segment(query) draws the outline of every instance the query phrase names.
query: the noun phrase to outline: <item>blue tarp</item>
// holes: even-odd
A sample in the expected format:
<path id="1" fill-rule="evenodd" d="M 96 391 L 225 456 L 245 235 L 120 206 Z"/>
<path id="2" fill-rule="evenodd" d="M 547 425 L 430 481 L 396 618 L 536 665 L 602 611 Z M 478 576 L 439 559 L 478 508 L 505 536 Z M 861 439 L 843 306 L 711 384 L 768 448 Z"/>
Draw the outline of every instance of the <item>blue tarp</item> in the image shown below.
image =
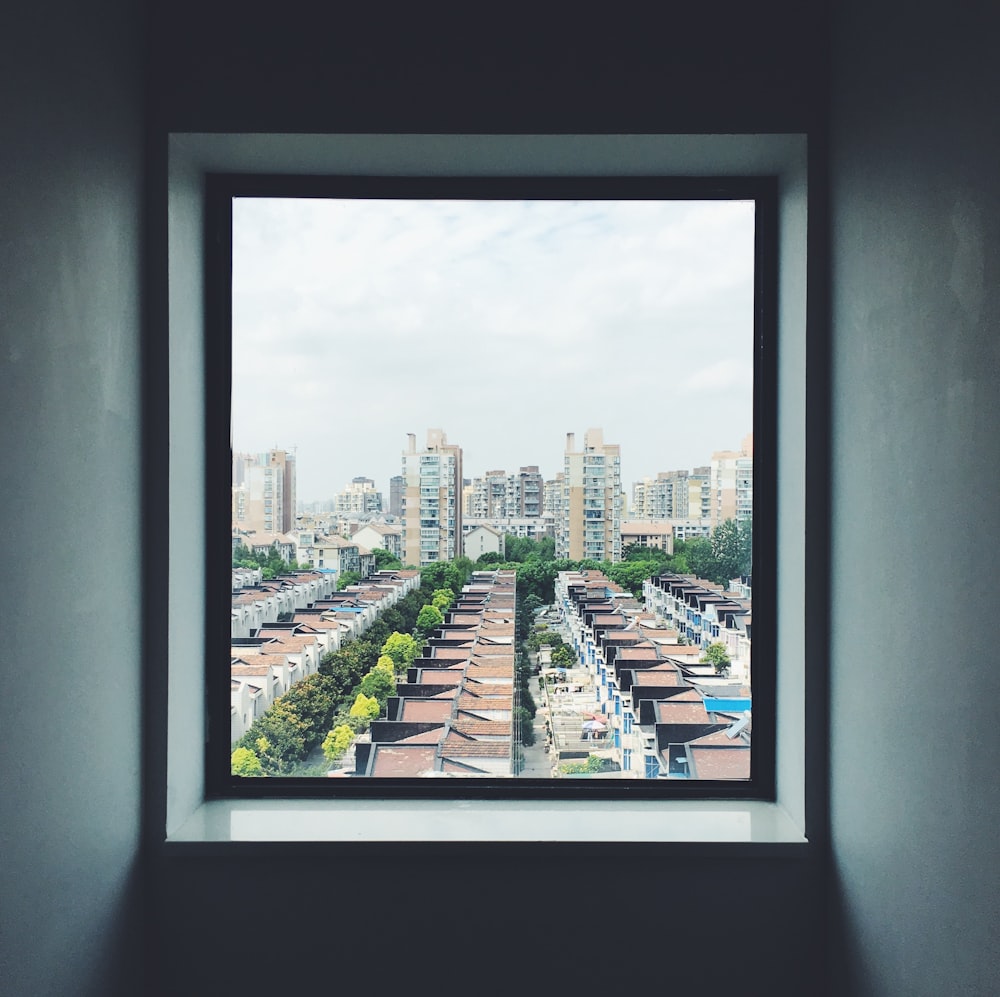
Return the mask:
<path id="1" fill-rule="evenodd" d="M 751 710 L 751 698 L 721 698 L 705 697 L 704 701 L 705 709 L 711 712 L 740 713 Z"/>

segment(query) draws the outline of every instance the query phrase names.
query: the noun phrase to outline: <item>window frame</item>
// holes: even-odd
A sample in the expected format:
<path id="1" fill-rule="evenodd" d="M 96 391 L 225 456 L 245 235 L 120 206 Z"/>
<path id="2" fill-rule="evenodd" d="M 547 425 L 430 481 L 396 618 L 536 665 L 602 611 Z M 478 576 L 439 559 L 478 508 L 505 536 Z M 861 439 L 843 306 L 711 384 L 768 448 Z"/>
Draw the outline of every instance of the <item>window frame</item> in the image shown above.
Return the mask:
<path id="1" fill-rule="evenodd" d="M 171 132 L 152 151 L 149 329 L 145 361 L 146 477 L 154 523 L 147 536 L 145 628 L 147 639 L 146 741 L 150 843 L 174 852 L 228 854 L 238 845 L 257 853 L 255 843 L 325 842 L 337 848 L 352 841 L 437 842 L 640 842 L 670 846 L 674 853 L 723 855 L 800 854 L 802 846 L 823 840 L 826 823 L 826 656 L 828 536 L 829 395 L 827 382 L 826 255 L 822 236 L 825 213 L 822 141 L 801 132 L 706 134 L 324 134 Z M 444 174 L 456 168 L 467 174 L 771 176 L 778 177 L 779 478 L 776 569 L 778 579 L 776 801 L 525 802 L 521 803 L 443 801 L 409 805 L 342 801 L 209 799 L 205 787 L 204 665 L 189 639 L 205 627 L 205 586 L 197 566 L 205 558 L 204 459 L 201 447 L 205 325 L 203 249 L 206 175 L 216 172 L 391 174 Z"/>
<path id="2" fill-rule="evenodd" d="M 519 800 L 775 800 L 776 597 L 774 559 L 766 554 L 776 543 L 777 418 L 777 178 L 769 175 L 717 176 L 648 175 L 644 176 L 460 175 L 446 176 L 240 173 L 212 172 L 205 175 L 205 328 L 204 458 L 206 541 L 205 574 L 208 594 L 205 621 L 207 732 L 204 763 L 207 800 L 285 798 Z M 231 480 L 232 204 L 236 197 L 496 199 L 549 199 L 754 200 L 755 206 L 753 335 L 755 463 L 760 484 L 754 500 L 754 583 L 758 612 L 755 629 L 754 730 L 750 780 L 476 778 L 440 780 L 402 779 L 241 778 L 230 775 L 229 674 L 213 675 L 212 662 L 222 661 L 229 641 Z"/>

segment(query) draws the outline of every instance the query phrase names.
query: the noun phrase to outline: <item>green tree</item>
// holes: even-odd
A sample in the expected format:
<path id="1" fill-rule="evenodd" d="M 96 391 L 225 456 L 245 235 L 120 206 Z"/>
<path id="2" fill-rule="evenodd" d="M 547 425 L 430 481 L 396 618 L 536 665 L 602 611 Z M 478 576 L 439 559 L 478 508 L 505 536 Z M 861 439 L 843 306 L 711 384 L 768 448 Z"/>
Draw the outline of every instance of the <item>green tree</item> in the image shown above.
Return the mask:
<path id="1" fill-rule="evenodd" d="M 244 777 L 258 777 L 264 775 L 260 760 L 255 752 L 248 748 L 238 747 L 231 754 L 231 771 L 233 775 Z"/>
<path id="2" fill-rule="evenodd" d="M 415 625 L 415 631 L 418 636 L 422 638 L 431 632 L 444 621 L 444 617 L 440 610 L 435 606 L 428 604 L 423 607 L 417 617 Z"/>
<path id="3" fill-rule="evenodd" d="M 555 555 L 555 540 L 551 537 L 543 537 L 536 541 L 536 546 L 533 554 L 539 561 L 550 561 L 554 559 Z"/>
<path id="4" fill-rule="evenodd" d="M 715 561 L 713 582 L 728 586 L 729 581 L 741 575 L 741 548 L 743 544 L 738 526 L 733 519 L 727 519 L 713 530 L 711 541 L 712 553 Z"/>
<path id="5" fill-rule="evenodd" d="M 752 571 L 752 520 L 742 520 L 739 524 L 738 554 L 739 558 L 739 575 L 750 575 Z"/>
<path id="6" fill-rule="evenodd" d="M 419 656 L 421 648 L 419 641 L 411 635 L 397 631 L 392 633 L 385 641 L 381 649 L 382 653 L 392 659 L 397 673 L 405 672 L 406 668 Z"/>
<path id="7" fill-rule="evenodd" d="M 354 740 L 355 734 L 349 725 L 343 724 L 337 726 L 329 732 L 323 742 L 322 747 L 323 754 L 330 763 L 335 763 L 342 758 Z"/>
<path id="8" fill-rule="evenodd" d="M 644 580 L 662 572 L 661 562 L 650 559 L 645 560 L 630 560 L 608 565 L 605 573 L 610 580 L 632 592 L 637 598 L 641 598 Z"/>
<path id="9" fill-rule="evenodd" d="M 553 650 L 551 659 L 553 664 L 559 667 L 572 667 L 575 663 L 576 659 L 574 654 L 570 647 L 564 644 L 561 644 Z"/>
<path id="10" fill-rule="evenodd" d="M 532 713 L 525 707 L 519 706 L 515 713 L 515 721 L 518 726 L 520 737 L 520 743 L 526 746 L 532 746 L 535 742 L 535 736 L 532 721 Z"/>
<path id="11" fill-rule="evenodd" d="M 359 692 L 353 704 L 350 709 L 349 716 L 367 720 L 375 719 L 379 716 L 380 708 L 377 698 L 366 696 L 363 692 Z"/>
<path id="12" fill-rule="evenodd" d="M 529 555 L 535 551 L 535 542 L 527 538 L 522 538 L 507 534 L 504 539 L 504 550 L 507 561 L 512 562 L 522 562 L 526 560 Z"/>
<path id="13" fill-rule="evenodd" d="M 711 541 L 703 537 L 695 537 L 687 541 L 685 548 L 685 557 L 690 569 L 697 577 L 707 580 L 712 580 L 715 574 L 716 563 L 713 554 Z"/>
<path id="14" fill-rule="evenodd" d="M 455 593 L 449 588 L 441 588 L 433 591 L 431 598 L 431 604 L 443 612 L 449 608 L 453 603 L 455 599 Z"/>
<path id="15" fill-rule="evenodd" d="M 361 573 L 354 571 L 345 571 L 338 577 L 337 587 L 338 591 L 342 591 L 349 586 L 358 584 L 362 579 Z"/>
<path id="16" fill-rule="evenodd" d="M 372 548 L 372 553 L 374 557 L 375 570 L 387 570 L 402 568 L 402 563 L 399 558 L 382 548 Z"/>
<path id="17" fill-rule="evenodd" d="M 385 669 L 376 667 L 363 678 L 360 684 L 360 691 L 368 697 L 376 699 L 381 711 L 389 697 L 395 695 L 396 690 L 395 674 L 391 671 L 387 673 Z"/>
<path id="18" fill-rule="evenodd" d="M 538 595 L 531 593 L 523 599 L 521 608 L 532 618 L 536 611 L 541 608 L 544 604 Z"/>
<path id="19" fill-rule="evenodd" d="M 713 664 L 717 674 L 723 675 L 727 675 L 729 672 L 731 661 L 725 645 L 721 642 L 713 642 L 706 648 L 701 657 L 701 661 Z"/>
<path id="20" fill-rule="evenodd" d="M 529 560 L 516 567 L 517 594 L 519 599 L 526 598 L 530 595 L 535 595 L 544 605 L 554 601 L 554 582 L 558 570 L 557 566 L 558 562 Z"/>

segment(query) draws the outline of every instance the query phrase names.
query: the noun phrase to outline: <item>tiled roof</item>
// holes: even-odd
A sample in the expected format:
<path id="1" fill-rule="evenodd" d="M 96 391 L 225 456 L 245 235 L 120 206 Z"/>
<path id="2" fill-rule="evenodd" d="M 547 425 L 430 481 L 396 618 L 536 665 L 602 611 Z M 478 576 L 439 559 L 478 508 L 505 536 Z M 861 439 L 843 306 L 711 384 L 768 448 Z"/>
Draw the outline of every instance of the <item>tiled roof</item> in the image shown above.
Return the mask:
<path id="1" fill-rule="evenodd" d="M 511 749 L 510 742 L 491 742 L 471 740 L 449 736 L 441 747 L 442 755 L 457 757 L 506 758 L 510 757 Z"/>
<path id="2" fill-rule="evenodd" d="M 452 728 L 458 734 L 473 738 L 490 737 L 511 737 L 511 725 L 509 721 L 494 721 L 475 718 L 468 719 L 458 719 L 453 723 Z"/>
<path id="3" fill-rule="evenodd" d="M 744 745 L 726 748 L 714 747 L 705 747 L 689 748 L 689 755 L 693 761 L 695 777 L 699 779 L 728 779 L 745 780 L 750 778 L 750 765 L 751 749 Z"/>
<path id="4" fill-rule="evenodd" d="M 641 670 L 636 670 L 635 673 L 634 685 L 647 687 L 654 686 L 675 686 L 680 685 L 680 679 L 675 671 Z"/>
<path id="5" fill-rule="evenodd" d="M 373 748 L 374 759 L 371 763 L 370 774 L 376 777 L 417 777 L 436 768 L 437 746 L 419 746 L 401 747 L 390 744 L 376 744 Z"/>
<path id="6" fill-rule="evenodd" d="M 431 744 L 436 745 L 440 742 L 445 729 L 443 725 L 441 727 L 420 732 L 398 740 L 393 742 L 395 744 L 422 744 L 426 745 Z"/>
<path id="7" fill-rule="evenodd" d="M 453 697 L 447 700 L 436 699 L 424 699 L 408 698 L 404 700 L 400 720 L 413 722 L 420 721 L 437 721 L 449 718 L 453 708 Z"/>

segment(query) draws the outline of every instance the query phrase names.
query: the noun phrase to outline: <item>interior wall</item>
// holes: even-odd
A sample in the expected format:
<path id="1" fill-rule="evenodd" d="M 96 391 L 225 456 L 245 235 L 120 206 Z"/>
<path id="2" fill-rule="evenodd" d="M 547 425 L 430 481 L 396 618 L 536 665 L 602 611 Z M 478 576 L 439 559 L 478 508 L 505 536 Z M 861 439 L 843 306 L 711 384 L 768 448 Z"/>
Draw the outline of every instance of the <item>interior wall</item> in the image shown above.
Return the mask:
<path id="1" fill-rule="evenodd" d="M 317 977 L 317 952 L 339 987 L 358 988 L 400 972 L 452 989 L 477 981 L 497 989 L 533 986 L 529 966 L 541 961 L 541 979 L 561 992 L 613 985 L 642 989 L 665 984 L 721 994 L 737 976 L 743 993 L 824 992 L 825 867 L 818 849 L 795 856 L 697 855 L 622 844 L 602 847 L 536 849 L 513 846 L 258 847 L 204 855 L 176 849 L 153 860 L 153 934 L 161 945 L 157 969 L 169 993 L 266 993 Z M 536 8 L 527 22 L 506 15 L 484 25 L 480 16 L 435 21 L 419 8 L 407 8 L 406 21 L 306 4 L 276 10 L 241 3 L 239 16 L 226 19 L 181 1 L 154 5 L 151 107 L 158 136 L 170 131 L 466 132 L 811 132 L 822 127 L 820 4 L 782 3 L 752 13 L 743 2 L 631 19 L 570 20 Z"/>
<path id="2" fill-rule="evenodd" d="M 1000 974 L 1000 872 L 996 824 L 1000 810 L 995 715 L 1000 689 L 995 633 L 994 557 L 1000 538 L 996 453 L 1000 430 L 1000 132 L 995 9 L 986 4 L 963 4 L 946 12 L 937 4 L 850 2 L 835 5 L 831 131 L 833 394 L 833 499 L 831 801 L 835 920 L 842 930 L 830 964 L 838 971 L 837 994 L 922 995 L 995 993 Z"/>
<path id="3" fill-rule="evenodd" d="M 0 698 L 0 989 L 4 994 L 78 997 L 141 993 L 140 773 L 141 645 L 139 414 L 143 185 L 143 28 L 133 3 L 111 0 L 85 4 L 58 2 L 6 5 L 0 37 L 0 405 L 5 471 L 0 481 L 4 566 L 0 576 L 3 694 Z"/>

